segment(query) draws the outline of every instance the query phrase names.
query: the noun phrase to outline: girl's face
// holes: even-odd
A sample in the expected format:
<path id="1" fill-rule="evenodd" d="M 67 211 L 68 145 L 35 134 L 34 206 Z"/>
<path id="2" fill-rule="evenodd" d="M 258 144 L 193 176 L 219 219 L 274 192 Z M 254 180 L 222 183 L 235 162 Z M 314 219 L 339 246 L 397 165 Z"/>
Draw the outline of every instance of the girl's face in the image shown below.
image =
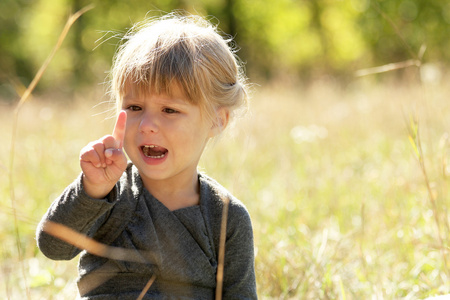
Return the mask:
<path id="1" fill-rule="evenodd" d="M 152 183 L 165 181 L 175 187 L 179 184 L 191 180 L 196 180 L 197 174 L 197 165 L 208 140 L 214 135 L 213 122 L 203 118 L 199 107 L 188 102 L 179 88 L 174 84 L 172 96 L 162 94 L 158 95 L 138 95 L 133 89 L 124 96 L 122 106 L 127 113 L 127 120 L 124 143 L 124 148 L 127 154 L 139 171 L 145 186 L 149 189 Z"/>

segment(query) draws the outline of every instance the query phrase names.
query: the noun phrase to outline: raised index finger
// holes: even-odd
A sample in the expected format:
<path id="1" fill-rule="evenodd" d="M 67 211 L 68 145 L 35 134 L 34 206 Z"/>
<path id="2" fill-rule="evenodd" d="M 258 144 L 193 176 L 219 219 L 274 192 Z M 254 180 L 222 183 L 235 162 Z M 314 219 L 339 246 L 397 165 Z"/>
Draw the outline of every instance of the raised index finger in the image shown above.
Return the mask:
<path id="1" fill-rule="evenodd" d="M 116 147 L 120 150 L 123 146 L 124 139 L 125 133 L 127 116 L 126 111 L 122 110 L 119 114 L 117 118 L 115 126 L 112 135 L 115 138 L 116 142 Z"/>

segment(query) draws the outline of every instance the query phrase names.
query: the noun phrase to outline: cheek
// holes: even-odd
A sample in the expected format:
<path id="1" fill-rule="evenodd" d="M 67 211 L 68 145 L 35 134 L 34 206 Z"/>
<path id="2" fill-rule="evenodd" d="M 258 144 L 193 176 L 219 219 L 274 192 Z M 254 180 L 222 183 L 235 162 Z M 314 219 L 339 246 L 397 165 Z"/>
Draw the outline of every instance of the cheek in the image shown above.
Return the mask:
<path id="1" fill-rule="evenodd" d="M 127 139 L 129 140 L 133 138 L 137 132 L 138 128 L 139 125 L 137 120 L 133 119 L 132 117 L 128 117 L 127 120 L 125 131 L 125 140 Z"/>
<path id="2" fill-rule="evenodd" d="M 190 126 L 186 126 L 182 128 L 177 129 L 179 130 L 168 131 L 171 132 L 170 138 L 167 136 L 170 140 L 173 145 L 177 145 L 179 148 L 189 152 L 194 150 L 199 143 L 200 141 L 200 134 L 201 134 L 198 130 L 194 130 L 194 128 L 190 128 Z"/>

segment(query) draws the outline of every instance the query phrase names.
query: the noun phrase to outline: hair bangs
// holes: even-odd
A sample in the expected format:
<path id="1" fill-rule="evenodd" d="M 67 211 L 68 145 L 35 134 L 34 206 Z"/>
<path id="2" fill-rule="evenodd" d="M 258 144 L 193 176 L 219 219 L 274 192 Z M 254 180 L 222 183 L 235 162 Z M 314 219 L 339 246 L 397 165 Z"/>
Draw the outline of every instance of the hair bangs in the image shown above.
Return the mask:
<path id="1" fill-rule="evenodd" d="M 130 45 L 125 45 L 134 55 L 124 55 L 118 58 L 118 65 L 115 72 L 113 85 L 118 93 L 116 96 L 120 98 L 132 90 L 139 95 L 160 94 L 165 94 L 171 96 L 174 85 L 177 85 L 189 102 L 196 105 L 200 104 L 202 95 L 199 89 L 200 84 L 197 74 L 198 70 L 195 70 L 197 60 L 195 56 L 197 52 L 188 38 L 177 37 L 171 40 L 163 39 L 165 40 L 157 39 L 151 47 L 152 51 L 148 51 L 148 45 L 137 45 L 136 49 L 131 49 Z"/>
<path id="2" fill-rule="evenodd" d="M 207 118 L 213 120 L 217 118 L 217 108 L 225 108 L 230 111 L 235 111 L 247 103 L 247 85 L 242 66 L 235 54 L 236 49 L 230 47 L 231 37 L 226 39 L 221 36 L 216 26 L 201 17 L 170 14 L 164 17 L 147 20 L 141 24 L 135 25 L 124 38 L 124 42 L 119 48 L 114 59 L 114 63 L 111 73 L 111 87 L 118 109 L 122 107 L 122 99 L 128 93 L 142 96 L 156 94 L 174 95 L 175 91 L 182 93 L 186 101 L 200 107 L 203 115 Z"/>

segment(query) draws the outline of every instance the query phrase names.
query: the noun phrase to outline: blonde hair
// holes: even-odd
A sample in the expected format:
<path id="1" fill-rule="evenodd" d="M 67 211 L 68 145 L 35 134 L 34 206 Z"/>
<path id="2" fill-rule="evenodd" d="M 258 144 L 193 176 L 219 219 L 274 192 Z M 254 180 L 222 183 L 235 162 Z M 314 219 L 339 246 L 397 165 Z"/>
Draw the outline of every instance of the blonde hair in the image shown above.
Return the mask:
<path id="1" fill-rule="evenodd" d="M 248 98 L 248 89 L 242 66 L 231 45 L 231 38 L 224 38 L 219 34 L 217 27 L 201 17 L 191 15 L 183 16 L 178 13 L 172 13 L 161 18 L 149 20 L 132 28 L 124 38 L 125 42 L 121 45 L 115 57 L 112 72 L 111 91 L 119 110 L 122 104 L 122 98 L 130 87 L 144 94 L 163 94 L 171 95 L 172 84 L 178 84 L 189 102 L 200 106 L 202 112 L 212 119 L 216 117 L 216 110 L 223 107 L 228 109 L 231 114 L 238 109 L 246 106 Z"/>

